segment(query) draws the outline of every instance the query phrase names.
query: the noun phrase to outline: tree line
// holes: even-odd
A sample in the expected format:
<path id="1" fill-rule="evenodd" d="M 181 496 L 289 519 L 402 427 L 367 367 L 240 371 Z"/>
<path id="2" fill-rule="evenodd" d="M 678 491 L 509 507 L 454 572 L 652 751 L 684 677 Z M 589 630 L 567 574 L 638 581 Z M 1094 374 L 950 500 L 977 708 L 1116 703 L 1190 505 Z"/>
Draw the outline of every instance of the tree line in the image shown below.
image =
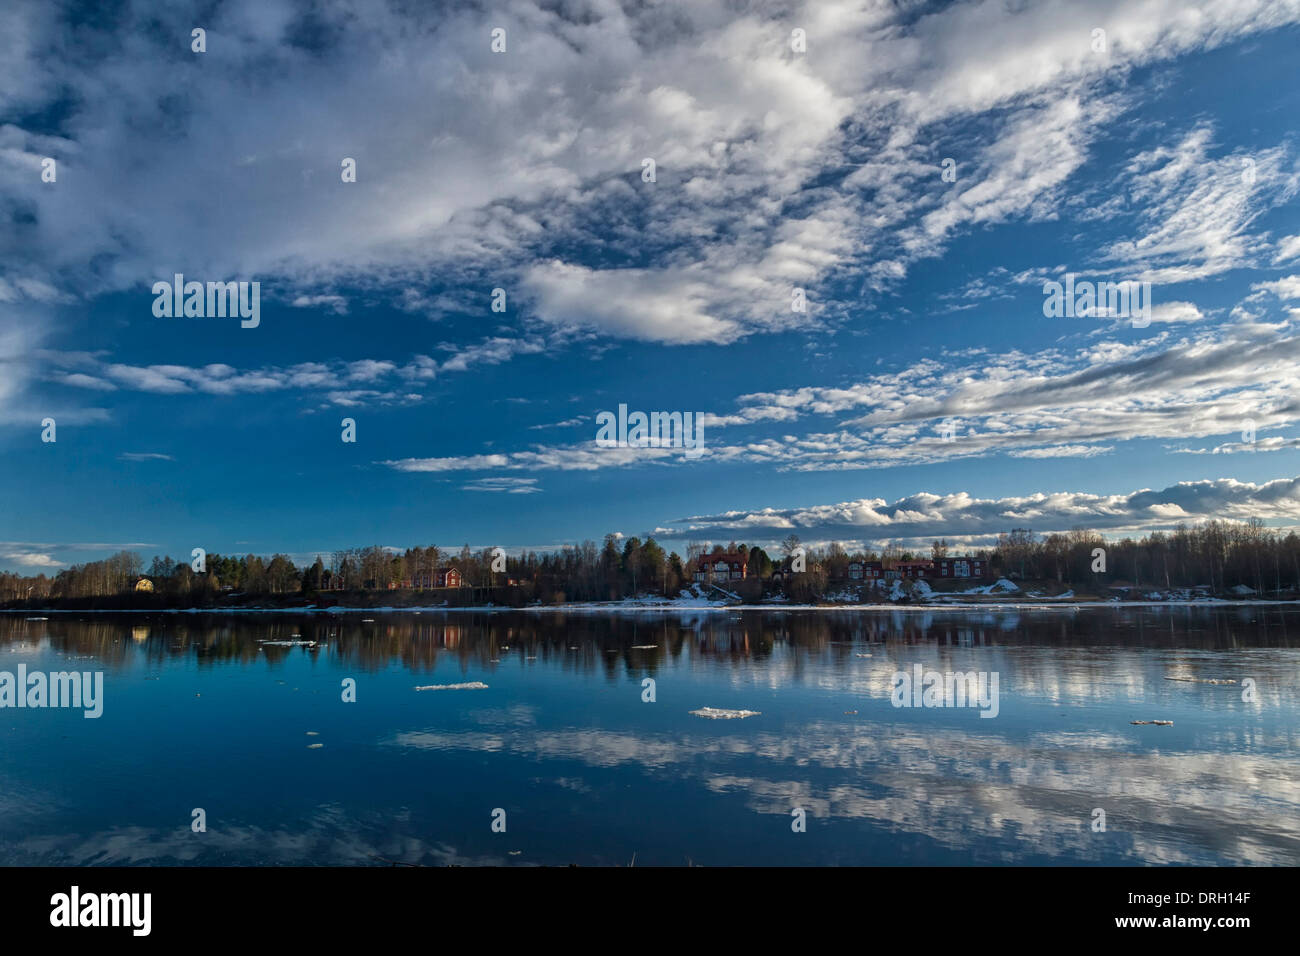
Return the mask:
<path id="1" fill-rule="evenodd" d="M 792 600 L 816 600 L 846 579 L 851 561 L 880 561 L 886 568 L 898 561 L 949 556 L 950 546 L 941 539 L 922 552 L 889 545 L 879 550 L 848 550 L 837 542 L 804 550 L 797 536 L 789 535 L 773 556 L 758 545 L 688 542 L 685 557 L 666 551 L 655 540 L 609 534 L 601 545 L 589 540 L 546 553 L 531 551 L 504 556 L 504 566 L 491 549 L 413 547 L 401 552 L 373 545 L 332 552 L 299 569 L 288 555 L 207 555 L 203 572 L 197 572 L 190 562 L 156 555 L 146 568 L 139 554 L 127 551 L 47 575 L 0 574 L 0 601 L 93 598 L 130 593 L 143 576 L 162 597 L 200 603 L 230 593 L 258 596 L 311 595 L 324 591 L 386 590 L 411 585 L 440 567 L 456 567 L 468 587 L 512 587 L 523 600 L 550 603 L 615 600 L 645 594 L 675 596 L 690 585 L 700 557 L 716 552 L 743 553 L 748 563 L 748 580 L 725 586 L 748 601 L 774 589 L 767 583 L 773 571 L 802 551 L 805 570 L 780 586 Z M 1000 535 L 996 546 L 971 552 L 986 561 L 992 575 L 1087 588 L 1123 585 L 1146 589 L 1206 587 L 1217 594 L 1245 586 L 1256 592 L 1300 590 L 1300 536 L 1265 527 L 1261 521 L 1212 521 L 1115 541 L 1087 528 L 1043 535 L 1021 528 Z"/>

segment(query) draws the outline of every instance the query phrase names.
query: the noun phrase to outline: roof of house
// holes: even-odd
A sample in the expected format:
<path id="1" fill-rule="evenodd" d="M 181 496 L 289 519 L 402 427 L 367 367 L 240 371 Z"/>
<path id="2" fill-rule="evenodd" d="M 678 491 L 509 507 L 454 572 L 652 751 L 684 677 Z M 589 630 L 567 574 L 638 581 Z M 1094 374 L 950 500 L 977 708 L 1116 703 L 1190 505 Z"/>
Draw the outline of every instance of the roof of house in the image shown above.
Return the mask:
<path id="1" fill-rule="evenodd" d="M 701 556 L 701 564 L 706 563 L 713 564 L 719 561 L 724 561 L 729 564 L 736 563 L 748 563 L 748 554 L 743 552 L 720 552 Z"/>

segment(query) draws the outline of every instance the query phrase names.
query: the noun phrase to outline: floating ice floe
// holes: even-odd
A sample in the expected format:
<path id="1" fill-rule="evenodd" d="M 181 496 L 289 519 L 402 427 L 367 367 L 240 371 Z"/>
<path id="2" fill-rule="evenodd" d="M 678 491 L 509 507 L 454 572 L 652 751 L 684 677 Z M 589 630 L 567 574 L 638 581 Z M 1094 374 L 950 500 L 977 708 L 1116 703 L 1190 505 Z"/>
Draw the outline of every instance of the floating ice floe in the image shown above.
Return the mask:
<path id="1" fill-rule="evenodd" d="M 488 684 L 481 682 L 475 681 L 470 682 L 450 684 L 418 686 L 414 688 L 417 691 L 446 690 L 488 689 Z"/>
<path id="2" fill-rule="evenodd" d="M 760 715 L 761 712 L 734 709 L 716 708 L 706 706 L 696 710 L 692 710 L 690 714 L 711 719 L 732 719 L 743 718 Z"/>
<path id="3" fill-rule="evenodd" d="M 320 749 L 324 747 L 324 744 L 320 743 L 312 743 L 307 745 L 307 749 Z"/>
<path id="4" fill-rule="evenodd" d="M 1238 682 L 1234 679 L 1216 679 L 1202 678 L 1180 677 L 1165 677 L 1164 679 L 1169 681 L 1190 682 L 1210 684 L 1235 684 Z"/>

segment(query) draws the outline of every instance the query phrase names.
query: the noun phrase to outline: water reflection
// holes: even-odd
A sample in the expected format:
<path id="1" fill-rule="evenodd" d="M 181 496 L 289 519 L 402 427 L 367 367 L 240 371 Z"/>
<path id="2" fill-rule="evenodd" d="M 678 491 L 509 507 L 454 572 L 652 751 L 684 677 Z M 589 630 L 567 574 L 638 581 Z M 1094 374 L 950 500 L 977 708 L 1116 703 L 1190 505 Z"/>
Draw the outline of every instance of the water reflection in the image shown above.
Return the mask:
<path id="1" fill-rule="evenodd" d="M 54 715 L 0 713 L 6 747 L 0 771 L 0 852 L 12 863 L 364 863 L 387 859 L 424 863 L 625 863 L 633 852 L 643 864 L 1063 863 L 1300 864 L 1300 767 L 1297 763 L 1300 613 L 1259 606 L 848 612 L 591 614 L 554 612 L 375 615 L 60 615 L 41 622 L 0 615 L 0 671 L 17 665 L 104 669 L 109 698 L 100 733 Z M 893 672 L 920 663 L 928 669 L 1000 673 L 1002 708 L 994 721 L 960 708 L 896 709 L 889 702 Z M 688 714 L 701 705 L 761 711 L 745 721 L 703 721 Z M 190 806 L 215 805 L 213 831 L 200 841 L 188 829 Z M 484 814 L 499 805 L 511 814 L 510 837 L 491 834 Z M 416 694 L 415 685 L 485 682 L 488 689 Z M 810 830 L 791 842 L 788 817 L 795 806 L 807 810 Z M 339 680 L 358 679 L 359 704 L 339 704 Z M 645 676 L 658 682 L 653 707 L 640 697 Z M 1089 826 L 1098 806 L 1107 812 L 1105 834 Z M 1173 720 L 1170 727 L 1132 725 L 1153 718 Z"/>
<path id="2" fill-rule="evenodd" d="M 324 654 L 373 670 L 397 663 L 412 667 L 435 666 L 440 654 L 452 651 L 465 661 L 492 662 L 504 648 L 527 649 L 589 669 L 596 664 L 641 667 L 688 652 L 697 657 L 742 661 L 767 660 L 777 645 L 851 658 L 853 646 L 868 643 L 934 644 L 951 647 L 988 647 L 1006 644 L 1041 644 L 1076 647 L 1127 645 L 1218 650 L 1241 646 L 1292 648 L 1300 634 L 1300 617 L 1293 611 L 1271 606 L 1213 608 L 1193 607 L 1046 609 L 1032 611 L 954 610 L 858 612 L 667 612 L 597 616 L 589 613 L 540 612 L 390 615 L 364 622 L 361 615 L 155 615 L 142 622 L 140 615 L 63 616 L 37 622 L 0 614 L 0 646 L 49 640 L 57 651 L 94 657 L 109 668 L 135 659 L 130 642 L 142 645 L 152 662 L 186 654 L 211 662 L 274 660 L 300 648 L 313 656 Z M 594 646 L 619 652 L 617 656 L 596 656 Z"/>

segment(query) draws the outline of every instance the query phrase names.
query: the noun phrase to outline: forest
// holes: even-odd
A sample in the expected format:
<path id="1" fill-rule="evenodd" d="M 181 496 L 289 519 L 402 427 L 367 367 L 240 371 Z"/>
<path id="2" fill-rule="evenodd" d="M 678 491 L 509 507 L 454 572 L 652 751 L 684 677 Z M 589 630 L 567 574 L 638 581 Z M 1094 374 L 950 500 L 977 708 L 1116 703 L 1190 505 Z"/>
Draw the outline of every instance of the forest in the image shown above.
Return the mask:
<path id="1" fill-rule="evenodd" d="M 206 555 L 203 572 L 197 572 L 189 561 L 154 555 L 148 565 L 138 553 L 125 551 L 48 575 L 0 574 L 0 602 L 51 601 L 105 597 L 133 592 L 141 578 L 148 579 L 157 598 L 184 606 L 205 605 L 229 596 L 313 596 L 325 592 L 389 591 L 403 588 L 438 567 L 456 567 L 468 588 L 510 588 L 518 602 L 612 601 L 640 595 L 675 596 L 690 586 L 697 559 L 707 553 L 744 551 L 748 558 L 747 580 L 726 586 L 744 601 L 781 591 L 792 600 L 813 601 L 842 590 L 851 561 L 881 561 L 887 569 L 895 561 L 944 557 L 954 553 L 945 540 L 934 541 L 928 549 L 849 550 L 837 542 L 806 549 L 806 570 L 777 587 L 768 580 L 773 570 L 803 546 L 792 534 L 771 555 L 761 547 L 733 541 L 726 544 L 688 543 L 685 557 L 664 550 L 655 540 L 609 534 L 600 545 L 590 540 L 550 552 L 529 551 L 504 557 L 504 570 L 493 570 L 493 550 L 445 550 L 437 546 L 407 548 L 359 547 L 333 552 L 299 568 L 288 555 Z M 1016 581 L 1051 582 L 1090 594 L 1121 586 L 1142 589 L 1203 588 L 1217 594 L 1300 592 L 1300 536 L 1265 527 L 1261 521 L 1215 521 L 1115 541 L 1087 528 L 1043 535 L 1021 528 L 1000 535 L 995 546 L 967 552 L 987 560 L 991 578 L 1006 577 Z"/>

